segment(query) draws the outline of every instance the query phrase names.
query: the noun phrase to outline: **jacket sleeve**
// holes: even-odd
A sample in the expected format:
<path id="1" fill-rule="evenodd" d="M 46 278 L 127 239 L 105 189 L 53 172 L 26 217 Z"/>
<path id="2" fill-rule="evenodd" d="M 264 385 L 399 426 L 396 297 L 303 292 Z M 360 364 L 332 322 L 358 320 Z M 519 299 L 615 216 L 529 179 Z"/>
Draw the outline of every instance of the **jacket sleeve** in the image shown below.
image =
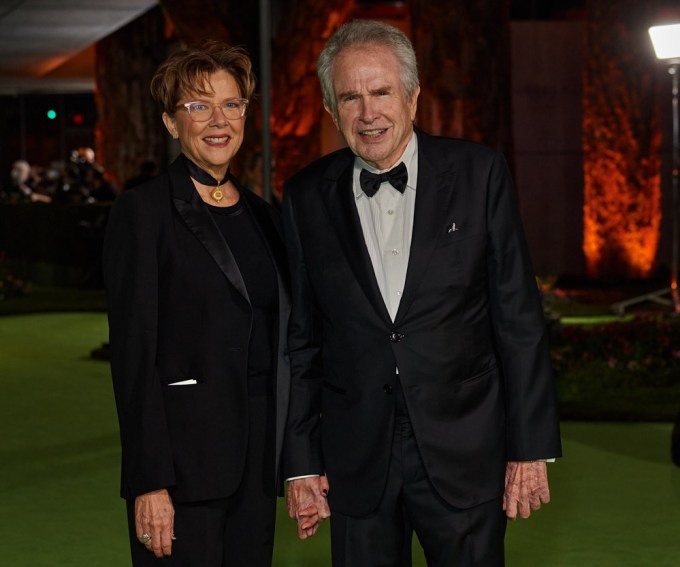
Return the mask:
<path id="1" fill-rule="evenodd" d="M 290 267 L 292 308 L 289 326 L 288 343 L 291 366 L 291 383 L 290 402 L 283 447 L 283 477 L 287 478 L 324 473 L 320 436 L 322 363 L 321 358 L 321 327 L 308 276 L 291 192 L 289 188 L 284 194 L 283 211 L 284 236 Z"/>
<path id="2" fill-rule="evenodd" d="M 129 498 L 175 484 L 172 456 L 161 387 L 155 364 L 157 340 L 158 302 L 158 263 L 157 252 L 158 230 L 157 212 L 152 209 L 152 203 L 138 191 L 131 190 L 124 193 L 117 199 L 110 216 L 105 237 L 103 255 L 103 271 L 107 290 L 112 379 L 119 421 L 122 450 L 122 496 Z"/>
<path id="3" fill-rule="evenodd" d="M 550 360 L 548 337 L 540 299 L 510 175 L 504 159 L 497 154 L 490 165 L 487 183 L 488 266 L 490 305 L 495 343 L 500 359 L 505 382 L 508 461 L 523 461 L 552 458 L 561 455 L 561 450 L 554 381 Z"/>

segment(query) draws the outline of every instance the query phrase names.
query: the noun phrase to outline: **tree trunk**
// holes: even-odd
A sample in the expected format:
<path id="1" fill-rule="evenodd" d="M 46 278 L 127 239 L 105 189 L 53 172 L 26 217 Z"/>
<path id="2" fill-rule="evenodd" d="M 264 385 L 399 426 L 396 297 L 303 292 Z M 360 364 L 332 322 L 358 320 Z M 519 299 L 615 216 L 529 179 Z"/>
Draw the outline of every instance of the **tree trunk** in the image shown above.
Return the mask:
<path id="1" fill-rule="evenodd" d="M 417 124 L 430 133 L 441 135 L 466 138 L 484 143 L 504 152 L 510 157 L 512 153 L 509 17 L 508 0 L 452 0 L 445 2 L 433 2 L 426 0 L 410 0 L 414 46 L 419 65 L 421 88 Z"/>
<path id="2" fill-rule="evenodd" d="M 253 62 L 256 74 L 259 70 L 259 5 L 257 1 L 238 2 L 226 0 L 193 0 L 189 3 L 185 0 L 160 0 L 164 10 L 172 24 L 175 35 L 186 45 L 195 46 L 200 44 L 209 39 L 217 39 L 232 45 L 242 46 L 247 50 Z"/>
<path id="3" fill-rule="evenodd" d="M 656 71 L 648 49 L 640 51 L 639 46 L 649 45 L 647 30 L 649 5 L 635 0 L 588 0 L 587 52 L 584 77 L 583 121 L 584 181 L 584 252 L 590 277 L 611 279 L 647 277 L 652 270 L 658 243 L 661 217 L 660 154 L 661 137 L 658 116 Z"/>
<path id="4" fill-rule="evenodd" d="M 161 0 L 161 4 L 168 18 L 171 22 L 176 35 L 184 44 L 192 46 L 200 45 L 204 40 L 213 39 L 231 43 L 231 29 L 225 25 L 218 3 L 212 0 L 193 0 L 189 2 L 185 0 Z"/>
<path id="5" fill-rule="evenodd" d="M 276 158 L 276 167 L 274 177 L 274 190 L 279 196 L 284 180 L 320 155 L 320 123 L 323 110 L 321 92 L 316 72 L 316 61 L 327 40 L 338 27 L 350 19 L 355 5 L 354 0 L 327 0 L 323 3 L 316 0 L 292 0 L 274 40 L 272 58 L 272 114 L 271 123 L 273 152 Z"/>
<path id="6" fill-rule="evenodd" d="M 160 8 L 156 7 L 131 23 L 98 42 L 95 49 L 96 65 L 96 86 L 95 99 L 97 110 L 97 122 L 95 130 L 95 147 L 97 159 L 117 186 L 121 187 L 125 180 L 137 174 L 141 161 L 152 160 L 160 165 L 165 164 L 167 153 L 165 130 L 158 110 L 150 95 L 149 84 L 156 69 L 165 56 L 165 42 L 163 36 L 163 17 Z"/>

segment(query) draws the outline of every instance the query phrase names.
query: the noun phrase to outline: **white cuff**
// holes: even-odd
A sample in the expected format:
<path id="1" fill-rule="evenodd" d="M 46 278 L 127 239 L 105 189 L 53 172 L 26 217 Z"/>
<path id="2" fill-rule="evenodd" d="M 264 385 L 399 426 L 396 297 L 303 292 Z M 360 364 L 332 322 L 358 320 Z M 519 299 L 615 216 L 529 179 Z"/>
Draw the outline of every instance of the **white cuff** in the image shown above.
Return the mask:
<path id="1" fill-rule="evenodd" d="M 304 475 L 287 478 L 286 481 L 287 482 L 300 479 L 316 477 L 320 477 L 322 475 L 316 474 L 311 474 L 307 475 Z"/>

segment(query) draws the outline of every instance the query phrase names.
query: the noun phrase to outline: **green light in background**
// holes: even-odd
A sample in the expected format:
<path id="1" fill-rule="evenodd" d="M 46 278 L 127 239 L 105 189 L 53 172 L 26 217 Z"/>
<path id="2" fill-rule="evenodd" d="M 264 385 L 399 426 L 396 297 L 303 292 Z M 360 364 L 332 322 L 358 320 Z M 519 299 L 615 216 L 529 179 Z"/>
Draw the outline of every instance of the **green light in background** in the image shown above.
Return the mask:
<path id="1" fill-rule="evenodd" d="M 47 117 L 51 120 L 55 119 L 57 116 L 57 114 L 55 110 L 51 109 L 47 111 Z"/>

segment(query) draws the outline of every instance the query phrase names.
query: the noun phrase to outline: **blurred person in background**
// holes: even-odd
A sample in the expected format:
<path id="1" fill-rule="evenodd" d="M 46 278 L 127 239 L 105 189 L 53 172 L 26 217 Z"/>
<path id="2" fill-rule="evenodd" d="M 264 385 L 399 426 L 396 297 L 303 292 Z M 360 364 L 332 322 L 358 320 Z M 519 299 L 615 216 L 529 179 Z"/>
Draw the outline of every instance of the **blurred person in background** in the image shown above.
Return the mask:
<path id="1" fill-rule="evenodd" d="M 39 189 L 40 183 L 40 178 L 37 171 L 25 160 L 18 160 L 13 163 L 10 173 L 10 179 L 4 191 L 4 198 L 10 201 L 20 202 L 21 201 L 50 203 L 52 199 L 49 195 L 41 193 Z"/>

